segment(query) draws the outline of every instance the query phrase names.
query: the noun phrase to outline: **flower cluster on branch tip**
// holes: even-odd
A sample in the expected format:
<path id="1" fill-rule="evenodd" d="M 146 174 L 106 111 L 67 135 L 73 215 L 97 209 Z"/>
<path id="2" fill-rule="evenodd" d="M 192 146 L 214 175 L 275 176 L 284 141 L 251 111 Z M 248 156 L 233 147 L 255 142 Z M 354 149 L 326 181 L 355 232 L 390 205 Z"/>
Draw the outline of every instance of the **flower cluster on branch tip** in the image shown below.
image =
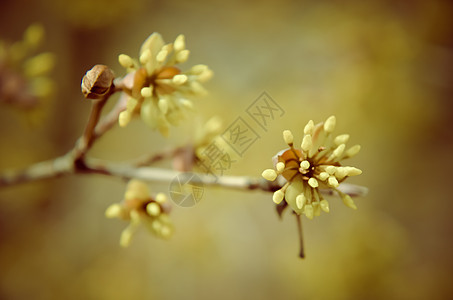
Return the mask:
<path id="1" fill-rule="evenodd" d="M 133 235 L 142 223 L 147 230 L 158 237 L 166 239 L 172 236 L 173 230 L 173 226 L 168 215 L 170 213 L 171 207 L 165 194 L 159 193 L 154 197 L 151 196 L 148 186 L 145 182 L 136 179 L 132 179 L 128 183 L 124 197 L 123 202 L 113 204 L 108 207 L 105 213 L 106 217 L 111 218 L 118 218 L 129 221 L 129 226 L 123 230 L 120 240 L 121 246 L 126 247 L 130 244 Z"/>
<path id="2" fill-rule="evenodd" d="M 206 65 L 198 64 L 184 72 L 176 65 L 186 62 L 189 56 L 189 50 L 185 49 L 185 35 L 179 35 L 173 43 L 165 44 L 159 33 L 152 33 L 141 46 L 139 60 L 134 59 L 124 54 L 119 55 L 119 63 L 127 69 L 128 73 L 124 79 L 123 90 L 129 96 L 126 110 L 119 115 L 119 124 L 123 127 L 127 125 L 134 114 L 140 114 L 142 120 L 152 128 L 156 128 L 164 135 L 168 135 L 170 125 L 177 125 L 185 117 L 186 111 L 192 109 L 192 102 L 187 98 L 204 94 L 205 90 L 201 84 L 211 78 L 213 73 Z"/>
<path id="3" fill-rule="evenodd" d="M 275 169 L 265 169 L 261 175 L 267 180 L 271 181 L 278 180 L 281 188 L 273 193 L 273 201 L 279 205 L 284 199 L 296 214 L 303 214 L 310 219 L 321 214 L 321 210 L 329 213 L 329 202 L 321 195 L 320 188 L 331 189 L 341 197 L 345 205 L 353 209 L 357 209 L 351 197 L 338 189 L 339 185 L 348 177 L 361 174 L 362 170 L 349 166 L 344 166 L 340 163 L 345 159 L 355 156 L 360 150 L 360 145 L 354 145 L 346 150 L 346 144 L 349 139 L 349 134 L 342 134 L 334 137 L 333 133 L 336 125 L 336 116 L 331 116 L 327 120 L 316 125 L 311 119 L 304 128 L 304 136 L 300 148 L 294 147 L 293 134 L 288 130 L 283 131 L 283 138 L 290 148 L 280 151 L 273 159 Z"/>

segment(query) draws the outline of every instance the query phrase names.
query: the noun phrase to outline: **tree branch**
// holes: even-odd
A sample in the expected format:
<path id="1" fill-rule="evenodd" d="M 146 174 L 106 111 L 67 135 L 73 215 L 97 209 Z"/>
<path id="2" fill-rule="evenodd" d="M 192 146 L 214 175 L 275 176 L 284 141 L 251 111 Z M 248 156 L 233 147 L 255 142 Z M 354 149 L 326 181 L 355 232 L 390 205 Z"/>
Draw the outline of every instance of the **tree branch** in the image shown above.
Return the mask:
<path id="1" fill-rule="evenodd" d="M 121 164 L 107 163 L 101 160 L 93 159 L 87 159 L 86 164 L 87 172 L 118 177 L 126 179 L 139 179 L 150 182 L 170 182 L 178 176 L 187 176 L 191 183 L 200 184 L 206 186 L 220 187 L 225 188 L 243 190 L 259 190 L 273 192 L 281 188 L 276 182 L 269 182 L 263 178 L 259 178 L 247 176 L 220 176 L 216 177 L 208 174 L 189 172 L 184 173 L 168 169 L 148 167 L 137 167 L 127 164 Z M 343 183 L 337 188 L 341 191 L 348 194 L 353 197 L 365 196 L 369 190 L 365 187 L 347 183 Z M 321 193 L 332 196 L 333 192 L 329 189 L 321 189 Z"/>
<path id="2" fill-rule="evenodd" d="M 220 187 L 224 188 L 242 190 L 260 190 L 269 192 L 273 192 L 280 188 L 276 182 L 270 182 L 262 178 L 258 178 L 246 176 L 223 176 L 215 177 L 210 175 L 198 173 L 183 173 L 168 169 L 148 167 L 135 167 L 129 164 L 112 163 L 92 158 L 84 158 L 84 164 L 74 164 L 71 156 L 67 155 L 54 160 L 42 162 L 31 166 L 25 170 L 0 174 L 0 187 L 32 181 L 58 177 L 63 175 L 76 174 L 98 174 L 112 176 L 127 179 L 135 178 L 150 182 L 170 182 L 178 176 L 190 176 L 190 183 L 200 184 L 206 186 Z M 367 188 L 351 184 L 342 183 L 338 189 L 352 197 L 363 196 L 367 194 Z M 333 194 L 332 190 L 320 190 L 324 194 Z"/>
<path id="3" fill-rule="evenodd" d="M 232 189 L 245 190 L 259 190 L 273 192 L 281 188 L 277 182 L 270 182 L 264 179 L 245 176 L 216 176 L 191 172 L 183 173 L 168 169 L 143 167 L 163 159 L 173 157 L 185 149 L 185 147 L 175 148 L 155 155 L 147 156 L 134 162 L 126 164 L 113 163 L 85 157 L 87 153 L 95 141 L 116 124 L 120 113 L 126 108 L 127 95 L 123 92 L 114 108 L 101 119 L 102 109 L 111 95 L 123 89 L 125 78 L 115 79 L 115 83 L 104 97 L 98 100 L 94 100 L 88 121 L 82 136 L 78 139 L 76 145 L 66 154 L 53 160 L 45 161 L 32 165 L 25 169 L 17 171 L 8 171 L 0 174 L 0 187 L 8 186 L 33 181 L 52 178 L 72 174 L 99 174 L 129 179 L 134 178 L 152 182 L 170 182 L 178 176 L 187 176 L 191 183 L 207 186 L 214 186 Z M 366 195 L 368 191 L 365 187 L 342 183 L 337 189 L 353 197 Z M 331 194 L 335 192 L 326 189 L 320 191 L 324 194 Z"/>
<path id="4" fill-rule="evenodd" d="M 8 171 L 0 175 L 0 187 L 19 184 L 22 183 L 39 180 L 53 178 L 74 173 L 74 165 L 72 157 L 67 155 L 51 160 L 42 162 L 32 165 L 25 169 L 17 171 Z"/>

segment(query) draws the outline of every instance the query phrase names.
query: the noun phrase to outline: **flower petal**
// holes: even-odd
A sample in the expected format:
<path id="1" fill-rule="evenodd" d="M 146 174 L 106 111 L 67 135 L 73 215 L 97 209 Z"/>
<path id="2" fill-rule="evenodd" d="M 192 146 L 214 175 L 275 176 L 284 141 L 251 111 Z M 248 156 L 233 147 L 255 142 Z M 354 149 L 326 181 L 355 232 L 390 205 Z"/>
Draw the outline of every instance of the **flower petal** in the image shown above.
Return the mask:
<path id="1" fill-rule="evenodd" d="M 149 74 L 153 72 L 157 65 L 157 61 L 156 59 L 157 55 L 160 51 L 164 45 L 164 42 L 162 37 L 159 33 L 155 32 L 148 37 L 142 45 L 140 51 L 140 57 L 147 50 L 149 50 L 151 55 L 150 56 L 146 64 L 146 68 Z"/>
<path id="2" fill-rule="evenodd" d="M 303 181 L 300 177 L 296 177 L 290 184 L 286 190 L 285 197 L 286 201 L 290 206 L 296 213 L 300 214 L 304 211 L 298 207 L 296 199 L 300 194 L 304 193 Z"/>

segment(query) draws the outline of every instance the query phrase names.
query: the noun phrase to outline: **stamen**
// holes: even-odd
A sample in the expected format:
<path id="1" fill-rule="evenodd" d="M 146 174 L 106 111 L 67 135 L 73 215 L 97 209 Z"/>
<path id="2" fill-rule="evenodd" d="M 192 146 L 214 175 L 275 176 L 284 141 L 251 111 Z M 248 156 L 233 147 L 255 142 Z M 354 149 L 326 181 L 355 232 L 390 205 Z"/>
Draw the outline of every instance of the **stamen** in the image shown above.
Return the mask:
<path id="1" fill-rule="evenodd" d="M 340 157 L 343 153 L 345 148 L 345 144 L 340 144 L 333 152 L 333 154 L 335 157 L 336 158 Z"/>
<path id="2" fill-rule="evenodd" d="M 342 180 L 343 178 L 347 176 L 347 169 L 343 167 L 337 167 L 336 171 L 335 172 L 335 176 L 338 180 Z"/>
<path id="3" fill-rule="evenodd" d="M 304 194 L 302 193 L 300 194 L 296 197 L 296 205 L 298 209 L 302 209 L 305 204 L 307 199 L 306 198 Z"/>
<path id="4" fill-rule="evenodd" d="M 306 125 L 304 128 L 304 134 L 307 134 L 312 135 L 313 133 L 314 124 L 313 120 L 310 120 Z"/>
<path id="5" fill-rule="evenodd" d="M 313 208 L 312 204 L 308 204 L 304 206 L 304 213 L 308 219 L 312 220 L 314 216 Z"/>
<path id="6" fill-rule="evenodd" d="M 188 78 L 186 75 L 182 74 L 178 74 L 173 77 L 172 82 L 177 85 L 181 85 L 187 82 Z"/>
<path id="7" fill-rule="evenodd" d="M 162 113 L 165 114 L 167 113 L 168 109 L 168 101 L 165 99 L 164 98 L 160 98 L 158 102 L 158 106 Z"/>
<path id="8" fill-rule="evenodd" d="M 156 61 L 160 63 L 164 62 L 167 57 L 169 53 L 166 49 L 162 49 L 161 52 L 160 50 L 156 57 Z"/>
<path id="9" fill-rule="evenodd" d="M 178 52 L 185 49 L 185 38 L 183 34 L 179 34 L 181 35 L 178 35 L 176 39 L 175 38 L 174 47 L 175 51 Z"/>
<path id="10" fill-rule="evenodd" d="M 345 158 L 350 158 L 354 156 L 359 153 L 359 152 L 361 148 L 361 146 L 359 145 L 355 145 L 353 146 L 347 150 L 345 154 Z"/>
<path id="11" fill-rule="evenodd" d="M 342 197 L 343 202 L 346 206 L 351 208 L 355 210 L 357 209 L 357 207 L 350 196 L 346 194 L 343 194 Z"/>
<path id="12" fill-rule="evenodd" d="M 120 54 L 118 58 L 120 65 L 124 67 L 125 68 L 132 68 L 134 66 L 134 62 L 133 59 L 129 56 L 125 54 Z"/>
<path id="13" fill-rule="evenodd" d="M 283 132 L 283 136 L 285 143 L 289 145 L 290 146 L 294 145 L 293 144 L 293 135 L 290 130 L 284 130 Z"/>
<path id="14" fill-rule="evenodd" d="M 121 216 L 122 214 L 123 209 L 121 205 L 116 203 L 111 205 L 110 205 L 105 212 L 105 216 L 108 218 L 116 218 Z"/>
<path id="15" fill-rule="evenodd" d="M 337 146 L 341 144 L 346 144 L 349 139 L 349 134 L 341 134 L 343 135 L 338 135 L 334 140 L 335 145 Z"/>
<path id="16" fill-rule="evenodd" d="M 304 170 L 307 170 L 310 166 L 310 165 L 309 161 L 305 160 L 300 163 L 300 167 Z"/>
<path id="17" fill-rule="evenodd" d="M 319 185 L 318 181 L 313 177 L 312 177 L 308 180 L 308 184 L 313 188 L 317 188 Z"/>
<path id="18" fill-rule="evenodd" d="M 267 169 L 262 172 L 262 177 L 267 180 L 269 181 L 273 181 L 277 178 L 278 174 L 272 169 Z"/>
<path id="19" fill-rule="evenodd" d="M 155 198 L 155 201 L 162 204 L 163 202 L 164 204 L 167 200 L 167 196 L 163 193 L 158 193 Z"/>
<path id="20" fill-rule="evenodd" d="M 302 150 L 306 153 L 311 149 L 313 145 L 312 140 L 312 139 L 311 135 L 307 134 L 306 134 L 303 139 L 301 146 Z"/>
<path id="21" fill-rule="evenodd" d="M 156 202 L 151 202 L 146 206 L 146 210 L 149 215 L 154 217 L 158 216 L 161 212 L 161 210 L 159 204 L 155 203 Z"/>
<path id="22" fill-rule="evenodd" d="M 280 204 L 284 197 L 284 193 L 281 189 L 274 192 L 273 197 L 273 202 L 277 204 Z"/>
<path id="23" fill-rule="evenodd" d="M 285 167 L 285 163 L 283 162 L 279 162 L 276 164 L 276 168 L 278 173 L 282 173 L 284 171 Z"/>
<path id="24" fill-rule="evenodd" d="M 186 49 L 181 51 L 176 54 L 176 59 L 178 63 L 182 63 L 186 61 L 187 61 L 187 60 L 189 56 L 189 52 L 190 54 L 189 50 Z"/>
<path id="25" fill-rule="evenodd" d="M 338 181 L 337 181 L 336 177 L 332 176 L 331 175 L 328 179 L 328 185 L 334 187 L 338 187 L 339 185 Z"/>
<path id="26" fill-rule="evenodd" d="M 128 111 L 124 111 L 120 113 L 118 119 L 120 128 L 121 127 L 125 127 L 130 122 L 131 118 L 131 116 L 129 112 Z"/>
<path id="27" fill-rule="evenodd" d="M 334 131 L 336 124 L 336 118 L 335 116 L 331 116 L 325 121 L 324 126 L 324 131 L 328 134 Z"/>
<path id="28" fill-rule="evenodd" d="M 148 49 L 146 49 L 142 54 L 140 57 L 140 61 L 142 64 L 146 64 L 151 58 L 151 51 Z"/>
<path id="29" fill-rule="evenodd" d="M 322 181 L 324 181 L 330 176 L 329 173 L 325 172 L 321 172 L 318 176 L 318 180 L 319 179 Z"/>
<path id="30" fill-rule="evenodd" d="M 323 211 L 327 213 L 331 212 L 330 211 L 329 204 L 327 200 L 323 199 L 320 202 L 320 206 Z"/>
<path id="31" fill-rule="evenodd" d="M 336 171 L 336 167 L 331 165 L 330 165 L 325 168 L 326 172 L 330 175 L 333 175 Z"/>
<path id="32" fill-rule="evenodd" d="M 356 176 L 362 174 L 362 171 L 360 169 L 353 167 L 345 167 L 347 175 L 348 176 Z"/>
<path id="33" fill-rule="evenodd" d="M 150 87 L 146 87 L 142 88 L 140 92 L 142 96 L 142 97 L 146 98 L 150 98 L 152 95 L 152 93 L 153 89 L 151 85 Z"/>

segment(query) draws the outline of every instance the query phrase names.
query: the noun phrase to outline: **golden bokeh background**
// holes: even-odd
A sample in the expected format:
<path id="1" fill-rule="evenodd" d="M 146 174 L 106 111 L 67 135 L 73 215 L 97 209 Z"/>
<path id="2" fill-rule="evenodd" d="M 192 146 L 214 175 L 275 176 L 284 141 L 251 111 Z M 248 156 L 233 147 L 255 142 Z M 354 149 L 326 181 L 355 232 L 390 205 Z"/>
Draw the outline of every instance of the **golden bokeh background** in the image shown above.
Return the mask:
<path id="1" fill-rule="evenodd" d="M 0 5 L 0 40 L 18 41 L 29 24 L 39 21 L 46 28 L 46 42 L 41 49 L 55 53 L 58 62 L 52 76 L 58 88 L 41 124 L 29 126 L 21 112 L 6 105 L 0 106 L 0 169 L 18 168 L 63 154 L 71 148 L 83 129 L 91 104 L 81 96 L 80 82 L 85 72 L 95 64 L 108 64 L 119 77 L 125 74 L 116 57 L 122 53 L 137 56 L 140 45 L 151 32 L 158 31 L 168 43 L 183 32 L 192 55 L 186 65 L 205 63 L 216 73 L 207 85 L 209 96 L 195 101 L 198 115 L 205 119 L 219 114 L 227 126 L 240 116 L 244 117 L 248 106 L 265 90 L 285 111 L 285 115 L 270 123 L 266 131 L 256 126 L 260 138 L 226 174 L 258 176 L 271 165 L 271 156 L 284 147 L 281 131 L 290 128 L 299 142 L 305 123 L 310 119 L 321 122 L 334 113 L 337 117 L 337 133 L 351 133 L 351 144 L 360 143 L 363 151 L 350 162 L 364 171 L 348 182 L 369 187 L 369 195 L 355 201 L 359 209 L 353 212 L 334 198 L 330 199 L 331 211 L 311 221 L 303 219 L 307 259 L 298 259 L 297 229 L 291 214 L 279 221 L 270 194 L 207 188 L 203 199 L 195 208 L 174 208 L 172 215 L 176 230 L 172 239 L 163 242 L 141 230 L 128 249 L 119 248 L 118 240 L 125 223 L 104 218 L 104 208 L 121 200 L 125 187 L 123 180 L 97 175 L 78 175 L 0 189 L 0 299 L 418 299 L 451 299 L 453 292 L 451 278 L 453 270 L 450 173 L 453 166 L 452 151 L 453 5 L 448 1 L 357 1 L 205 1 L 85 0 L 65 2 L 54 0 L 21 1 L 3 0 Z M 173 128 L 167 140 L 137 120 L 124 129 L 115 128 L 98 141 L 90 154 L 95 157 L 121 161 L 162 150 L 169 145 L 182 145 L 188 138 L 193 124 L 188 120 L 181 128 Z M 168 191 L 167 184 L 150 184 L 152 191 Z"/>

